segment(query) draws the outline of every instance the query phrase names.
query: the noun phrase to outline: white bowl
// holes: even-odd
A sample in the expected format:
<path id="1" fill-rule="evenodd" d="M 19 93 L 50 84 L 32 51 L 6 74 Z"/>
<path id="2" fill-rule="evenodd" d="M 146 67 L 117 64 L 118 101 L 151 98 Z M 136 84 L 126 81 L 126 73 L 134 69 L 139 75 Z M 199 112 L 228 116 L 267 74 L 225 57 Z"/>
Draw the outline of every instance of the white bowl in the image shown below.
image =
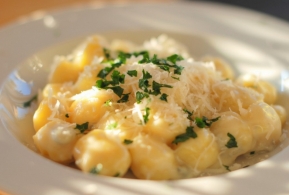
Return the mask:
<path id="1" fill-rule="evenodd" d="M 289 113 L 289 105 L 286 101 L 288 97 L 289 83 L 289 58 L 287 54 L 289 47 L 289 24 L 269 16 L 241 9 L 215 4 L 188 2 L 176 2 L 163 4 L 136 4 L 101 7 L 90 5 L 68 9 L 51 13 L 46 13 L 36 18 L 29 18 L 25 21 L 15 23 L 0 29 L 0 54 L 1 74 L 0 114 L 2 122 L 0 128 L 0 189 L 15 194 L 27 195 L 36 194 L 43 195 L 117 194 L 124 195 L 135 194 L 198 194 L 214 195 L 273 194 L 289 194 L 289 151 L 287 139 L 274 151 L 270 154 L 270 158 L 247 168 L 221 175 L 174 181 L 164 181 L 160 182 L 118 178 L 111 178 L 86 174 L 74 169 L 53 162 L 37 154 L 34 150 L 32 121 L 33 107 L 23 108 L 23 103 L 30 99 L 45 85 L 50 65 L 54 55 L 67 54 L 85 37 L 92 34 L 101 34 L 109 39 L 122 38 L 138 42 L 164 33 L 185 44 L 196 59 L 206 54 L 215 55 L 225 58 L 234 68 L 237 73 L 258 73 L 261 77 L 274 83 L 280 93 L 278 101 Z"/>

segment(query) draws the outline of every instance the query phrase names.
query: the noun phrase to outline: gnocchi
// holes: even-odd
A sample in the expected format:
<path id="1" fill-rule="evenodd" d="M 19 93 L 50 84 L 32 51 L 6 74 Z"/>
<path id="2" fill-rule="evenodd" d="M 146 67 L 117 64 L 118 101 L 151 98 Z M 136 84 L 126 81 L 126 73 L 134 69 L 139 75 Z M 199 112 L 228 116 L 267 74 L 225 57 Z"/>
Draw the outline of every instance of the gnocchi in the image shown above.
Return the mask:
<path id="1" fill-rule="evenodd" d="M 205 57 L 198 61 L 194 60 L 184 46 L 166 35 L 161 36 L 145 41 L 141 46 L 125 40 L 115 40 L 110 43 L 104 38 L 99 36 L 92 36 L 87 39 L 68 56 L 58 56 L 55 60 L 48 78 L 48 83 L 39 94 L 39 104 L 34 114 L 33 121 L 35 132 L 33 139 L 40 154 L 56 162 L 64 164 L 73 164 L 83 172 L 114 177 L 123 177 L 131 171 L 136 178 L 148 180 L 173 180 L 227 172 L 239 163 L 238 159 L 252 153 L 259 153 L 270 152 L 279 145 L 282 134 L 282 127 L 286 122 L 287 114 L 285 108 L 277 104 L 277 90 L 273 85 L 254 76 L 243 75 L 236 77 L 232 67 L 222 59 L 217 57 Z"/>

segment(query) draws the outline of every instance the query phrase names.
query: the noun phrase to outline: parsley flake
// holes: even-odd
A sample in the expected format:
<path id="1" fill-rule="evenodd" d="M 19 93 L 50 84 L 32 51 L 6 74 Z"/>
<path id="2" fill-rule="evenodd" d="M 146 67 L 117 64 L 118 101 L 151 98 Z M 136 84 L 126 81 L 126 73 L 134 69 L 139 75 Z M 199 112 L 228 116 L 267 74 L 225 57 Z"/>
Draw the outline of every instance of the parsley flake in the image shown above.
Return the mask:
<path id="1" fill-rule="evenodd" d="M 149 120 L 150 109 L 151 108 L 147 107 L 145 109 L 145 114 L 143 116 L 144 123 L 146 124 Z"/>
<path id="2" fill-rule="evenodd" d="M 94 174 L 99 174 L 101 171 L 103 167 L 103 165 L 102 164 L 98 164 L 90 170 L 89 173 Z"/>
<path id="3" fill-rule="evenodd" d="M 76 124 L 76 125 L 75 129 L 77 129 L 81 132 L 79 133 L 84 133 L 88 128 L 88 126 L 89 122 L 86 122 L 82 124 Z"/>
<path id="4" fill-rule="evenodd" d="M 180 61 L 185 59 L 181 56 L 177 54 L 174 54 L 172 55 L 168 57 L 167 56 L 167 60 L 173 63 L 174 64 L 176 64 L 177 61 Z"/>
<path id="5" fill-rule="evenodd" d="M 210 127 L 212 124 L 212 123 L 217 121 L 218 119 L 219 121 L 220 116 L 212 119 L 208 119 L 207 117 L 203 116 L 202 118 L 196 117 L 195 120 L 196 125 L 200 128 Z"/>
<path id="6" fill-rule="evenodd" d="M 36 95 L 34 96 L 28 101 L 23 103 L 23 107 L 26 108 L 31 106 L 32 102 L 37 101 L 38 96 Z"/>
<path id="7" fill-rule="evenodd" d="M 184 112 L 188 114 L 187 120 L 188 118 L 191 122 L 193 119 L 192 120 L 193 112 L 194 111 L 190 112 L 189 110 L 185 109 L 183 109 Z"/>
<path id="8" fill-rule="evenodd" d="M 117 102 L 117 103 L 121 103 L 128 102 L 130 93 L 126 94 L 122 94 L 122 96 Z"/>
<path id="9" fill-rule="evenodd" d="M 117 122 L 113 122 L 113 123 L 108 124 L 107 128 L 108 130 L 112 130 L 116 128 L 118 124 Z"/>
<path id="10" fill-rule="evenodd" d="M 107 48 L 103 48 L 103 52 L 106 59 L 110 59 L 110 52 Z"/>
<path id="11" fill-rule="evenodd" d="M 103 68 L 105 69 L 100 70 L 100 71 L 97 75 L 97 77 L 104 79 L 114 68 L 115 67 L 109 66 L 107 67 Z"/>
<path id="12" fill-rule="evenodd" d="M 132 77 L 136 77 L 137 75 L 137 71 L 135 70 L 129 70 L 128 69 L 127 74 Z"/>
<path id="13" fill-rule="evenodd" d="M 230 139 L 229 140 L 225 146 L 228 148 L 231 148 L 238 147 L 235 137 L 231 134 L 229 133 L 227 133 L 227 135 Z"/>
<path id="14" fill-rule="evenodd" d="M 151 94 L 156 95 L 162 94 L 161 93 L 161 88 L 164 87 L 168 88 L 172 88 L 172 86 L 170 85 L 165 84 L 161 84 L 155 81 L 152 82 L 152 86 L 153 92 L 152 90 Z"/>
<path id="15" fill-rule="evenodd" d="M 112 100 L 110 99 L 104 102 L 105 106 L 111 106 L 112 104 Z"/>
<path id="16" fill-rule="evenodd" d="M 164 93 L 160 96 L 160 99 L 167 102 L 167 99 L 168 95 Z"/>
<path id="17" fill-rule="evenodd" d="M 136 93 L 136 102 L 139 104 L 140 103 L 142 99 L 150 97 L 149 96 L 149 94 L 138 91 Z"/>
<path id="18" fill-rule="evenodd" d="M 148 72 L 144 70 L 142 70 L 143 76 L 139 81 L 139 88 L 145 91 L 146 92 L 148 92 L 148 87 L 150 87 L 150 85 L 148 79 L 152 78 L 152 75 Z"/>
<path id="19" fill-rule="evenodd" d="M 175 144 L 179 144 L 177 143 L 183 142 L 191 138 L 197 138 L 197 135 L 194 130 L 192 126 L 188 126 L 190 127 L 187 127 L 186 132 L 175 137 L 175 140 L 171 143 Z"/>
<path id="20" fill-rule="evenodd" d="M 231 171 L 229 166 L 227 165 L 223 165 L 224 167 L 227 171 Z"/>
<path id="21" fill-rule="evenodd" d="M 134 143 L 133 142 L 133 140 L 125 139 L 124 139 L 123 143 L 127 145 Z"/>

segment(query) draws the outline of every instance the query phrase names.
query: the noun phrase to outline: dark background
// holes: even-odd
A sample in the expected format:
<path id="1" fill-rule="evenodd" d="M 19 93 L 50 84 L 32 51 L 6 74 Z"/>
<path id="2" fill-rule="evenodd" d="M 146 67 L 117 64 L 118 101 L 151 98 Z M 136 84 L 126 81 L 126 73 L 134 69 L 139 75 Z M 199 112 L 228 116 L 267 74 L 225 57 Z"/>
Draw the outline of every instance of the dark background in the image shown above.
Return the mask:
<path id="1" fill-rule="evenodd" d="M 216 2 L 232 5 L 249 9 L 268 14 L 272 16 L 278 17 L 280 19 L 287 20 L 285 21 L 289 22 L 289 0 L 198 0 L 196 1 Z"/>

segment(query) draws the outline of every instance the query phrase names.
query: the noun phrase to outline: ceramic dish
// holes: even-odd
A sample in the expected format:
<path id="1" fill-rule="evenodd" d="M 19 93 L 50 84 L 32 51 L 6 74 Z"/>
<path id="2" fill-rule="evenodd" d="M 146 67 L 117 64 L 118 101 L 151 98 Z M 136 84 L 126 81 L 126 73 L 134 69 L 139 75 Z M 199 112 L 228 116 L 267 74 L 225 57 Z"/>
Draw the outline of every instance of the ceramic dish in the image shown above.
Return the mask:
<path id="1" fill-rule="evenodd" d="M 238 73 L 250 72 L 259 73 L 264 78 L 274 83 L 280 94 L 279 102 L 289 111 L 289 105 L 286 101 L 289 88 L 289 25 L 285 22 L 266 15 L 232 7 L 215 4 L 188 2 L 175 2 L 163 4 L 142 4 L 114 5 L 102 7 L 90 5 L 62 10 L 57 12 L 46 13 L 40 16 L 28 18 L 24 21 L 12 24 L 0 29 L 0 62 L 1 66 L 0 79 L 1 83 L 0 110 L 1 121 L 0 130 L 0 189 L 15 195 L 54 195 L 58 194 L 65 195 L 107 195 L 116 194 L 120 195 L 151 194 L 161 195 L 172 194 L 192 195 L 196 194 L 213 195 L 242 195 L 246 194 L 279 195 L 289 194 L 289 151 L 287 139 L 272 153 L 268 159 L 247 168 L 221 175 L 173 181 L 149 181 L 130 179 L 101 177 L 83 173 L 79 171 L 53 162 L 42 157 L 35 152 L 31 139 L 31 110 L 21 107 L 22 103 L 30 99 L 45 84 L 52 57 L 57 54 L 66 54 L 85 37 L 92 34 L 100 34 L 110 38 L 123 38 L 138 42 L 163 33 L 167 34 L 186 45 L 193 56 L 197 58 L 205 54 L 217 55 L 226 59 Z"/>

